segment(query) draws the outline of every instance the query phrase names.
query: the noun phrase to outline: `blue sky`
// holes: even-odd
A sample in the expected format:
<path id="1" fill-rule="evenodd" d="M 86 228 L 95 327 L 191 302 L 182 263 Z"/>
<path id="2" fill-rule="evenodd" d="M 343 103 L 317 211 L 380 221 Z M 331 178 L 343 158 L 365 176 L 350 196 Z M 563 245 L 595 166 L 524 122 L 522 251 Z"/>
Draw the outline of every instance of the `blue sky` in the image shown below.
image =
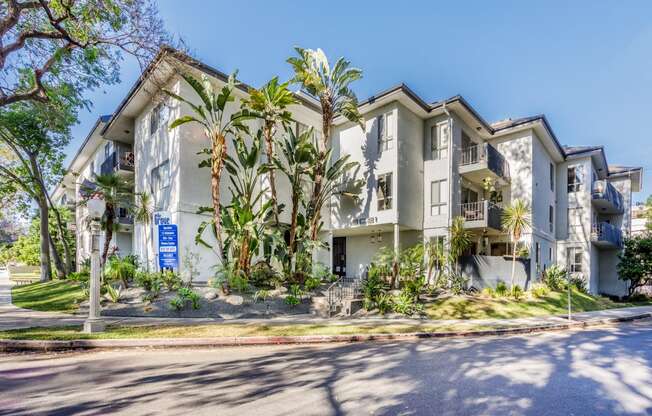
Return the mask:
<path id="1" fill-rule="evenodd" d="M 160 10 L 168 29 L 183 39 L 195 57 L 225 72 L 239 69 L 239 79 L 257 87 L 275 75 L 287 79 L 292 75 L 286 60 L 295 45 L 310 48 L 321 47 L 333 59 L 343 55 L 364 71 L 364 78 L 353 87 L 361 100 L 397 83 L 404 82 L 429 103 L 460 93 L 489 121 L 545 113 L 562 144 L 605 145 L 608 163 L 641 166 L 645 168 L 644 191 L 636 196 L 637 201 L 645 199 L 652 181 L 652 149 L 645 120 L 650 120 L 652 89 L 652 2 L 575 1 L 571 2 L 475 1 L 462 2 L 406 1 L 401 2 L 307 1 L 243 1 L 159 0 Z M 113 112 L 140 73 L 132 61 L 124 61 L 122 83 L 88 94 L 94 105 L 92 112 L 82 112 L 69 153 L 73 155 L 98 115 Z"/>

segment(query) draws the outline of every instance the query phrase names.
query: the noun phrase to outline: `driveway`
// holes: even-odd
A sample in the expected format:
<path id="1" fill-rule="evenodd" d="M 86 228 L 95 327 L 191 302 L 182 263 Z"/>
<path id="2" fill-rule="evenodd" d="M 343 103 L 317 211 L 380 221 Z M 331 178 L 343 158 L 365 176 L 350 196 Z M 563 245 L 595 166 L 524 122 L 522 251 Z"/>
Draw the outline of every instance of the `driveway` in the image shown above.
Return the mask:
<path id="1" fill-rule="evenodd" d="M 438 340 L 416 342 L 181 350 L 118 351 L 53 355 L 8 355 L 0 358 L 0 415 L 104 414 L 147 415 L 155 414 L 232 415 L 359 415 L 363 414 L 446 415 L 644 415 L 652 412 L 652 320 L 581 331 L 523 336 Z"/>

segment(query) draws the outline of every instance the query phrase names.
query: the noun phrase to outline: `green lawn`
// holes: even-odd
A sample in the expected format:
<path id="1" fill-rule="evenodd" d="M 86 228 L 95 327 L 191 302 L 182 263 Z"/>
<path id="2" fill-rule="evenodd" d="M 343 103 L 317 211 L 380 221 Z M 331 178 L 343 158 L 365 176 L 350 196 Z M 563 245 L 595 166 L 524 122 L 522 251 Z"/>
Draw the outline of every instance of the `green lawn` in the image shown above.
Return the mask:
<path id="1" fill-rule="evenodd" d="M 275 336 L 312 335 L 342 335 L 431 332 L 465 331 L 504 328 L 509 326 L 503 325 L 490 327 L 470 324 L 435 325 L 431 324 L 395 324 L 389 323 L 382 325 L 367 324 L 345 325 L 328 323 L 310 324 L 213 324 L 182 326 L 171 325 L 147 326 L 108 326 L 106 333 L 88 334 L 80 332 L 81 328 L 76 326 L 45 328 L 33 328 L 4 331 L 0 331 L 0 339 L 27 340 L 62 340 L 95 339 L 160 338 L 203 338 L 226 337 Z"/>
<path id="2" fill-rule="evenodd" d="M 548 296 L 541 298 L 525 298 L 519 301 L 509 298 L 495 298 L 456 296 L 442 299 L 426 304 L 425 310 L 429 319 L 502 319 L 557 315 L 567 314 L 567 292 L 550 292 Z M 614 302 L 604 297 L 594 297 L 580 292 L 572 291 L 572 310 L 576 312 L 591 311 L 652 304 L 650 302 L 640 303 Z"/>
<path id="3" fill-rule="evenodd" d="M 34 283 L 25 285 L 15 286 L 12 289 L 12 301 L 14 305 L 23 308 L 43 311 L 72 312 L 77 309 L 76 300 L 83 298 L 83 292 L 79 284 L 73 281 L 62 281 L 56 280 L 44 283 Z"/>

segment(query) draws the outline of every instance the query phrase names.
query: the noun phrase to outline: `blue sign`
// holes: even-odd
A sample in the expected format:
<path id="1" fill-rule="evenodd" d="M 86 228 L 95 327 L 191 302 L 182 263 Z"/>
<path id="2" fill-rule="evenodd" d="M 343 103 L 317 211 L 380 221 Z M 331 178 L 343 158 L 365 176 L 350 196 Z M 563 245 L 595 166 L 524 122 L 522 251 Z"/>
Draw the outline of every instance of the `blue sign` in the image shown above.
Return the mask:
<path id="1" fill-rule="evenodd" d="M 158 235 L 159 267 L 162 269 L 178 269 L 178 232 L 177 225 L 173 224 L 158 224 Z"/>

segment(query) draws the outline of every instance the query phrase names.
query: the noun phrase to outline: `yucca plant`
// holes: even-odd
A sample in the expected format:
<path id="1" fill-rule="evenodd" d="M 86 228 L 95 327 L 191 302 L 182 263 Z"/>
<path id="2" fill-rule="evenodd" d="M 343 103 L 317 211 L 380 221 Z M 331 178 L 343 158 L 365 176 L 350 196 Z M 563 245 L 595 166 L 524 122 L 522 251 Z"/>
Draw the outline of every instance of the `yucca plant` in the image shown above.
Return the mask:
<path id="1" fill-rule="evenodd" d="M 293 68 L 295 75 L 292 81 L 299 84 L 306 91 L 318 99 L 320 103 L 322 116 L 322 126 L 321 139 L 318 143 L 319 156 L 316 161 L 311 198 L 308 205 L 308 215 L 310 219 L 312 240 L 317 240 L 321 210 L 324 200 L 321 196 L 326 173 L 326 165 L 330 157 L 328 150 L 330 146 L 331 130 L 334 118 L 340 115 L 349 121 L 359 124 L 364 131 L 364 121 L 358 110 L 358 104 L 356 96 L 350 88 L 350 84 L 362 77 L 362 70 L 350 66 L 350 62 L 340 57 L 331 68 L 325 53 L 321 49 L 313 50 L 296 47 L 295 50 L 298 56 L 289 58 L 287 61 Z"/>
<path id="2" fill-rule="evenodd" d="M 108 283 L 105 287 L 106 292 L 104 296 L 107 300 L 113 303 L 117 303 L 121 300 L 122 296 L 122 289 L 118 287 L 118 288 L 115 287 L 109 284 Z"/>
<path id="3" fill-rule="evenodd" d="M 104 268 L 104 280 L 108 283 L 116 281 L 120 281 L 124 288 L 128 288 L 128 283 L 134 276 L 136 272 L 136 266 L 129 259 L 112 256 L 109 259 Z"/>
<path id="4" fill-rule="evenodd" d="M 211 171 L 211 190 L 212 208 L 208 211 L 212 212 L 212 225 L 215 230 L 215 235 L 218 246 L 217 254 L 222 258 L 223 252 L 221 214 L 220 183 L 228 146 L 227 137 L 249 129 L 243 123 L 256 117 L 254 113 L 246 109 L 227 115 L 229 103 L 235 102 L 234 91 L 237 85 L 236 72 L 229 76 L 228 81 L 219 91 L 215 91 L 214 86 L 206 75 L 202 76 L 201 81 L 188 74 L 181 74 L 182 78 L 188 83 L 199 98 L 201 103 L 197 105 L 173 92 L 166 90 L 162 90 L 172 98 L 189 106 L 194 114 L 181 116 L 172 122 L 169 127 L 170 131 L 186 123 L 195 123 L 202 126 L 206 137 L 210 143 L 210 147 L 203 149 L 202 153 L 208 155 L 207 159 L 200 162 L 199 167 L 209 167 Z"/>
<path id="5" fill-rule="evenodd" d="M 458 272 L 458 261 L 462 254 L 472 245 L 472 232 L 465 228 L 465 218 L 461 216 L 458 216 L 453 219 L 449 228 L 449 245 L 448 250 L 449 262 L 456 272 Z"/>
<path id="6" fill-rule="evenodd" d="M 513 245 L 511 280 L 511 287 L 514 286 L 515 267 L 517 254 L 517 245 L 523 233 L 527 232 L 531 228 L 530 210 L 527 204 L 523 200 L 517 199 L 512 202 L 512 204 L 504 208 L 502 216 L 502 228 L 510 235 Z"/>
<path id="7" fill-rule="evenodd" d="M 102 225 L 105 231 L 105 240 L 102 253 L 101 260 L 102 265 L 106 264 L 110 243 L 113 237 L 114 231 L 118 230 L 119 226 L 115 221 L 119 207 L 130 208 L 133 203 L 133 182 L 115 174 L 106 174 L 104 175 L 95 175 L 92 181 L 88 184 L 83 185 L 81 190 L 82 198 L 81 204 L 85 204 L 90 199 L 99 197 L 104 200 L 106 205 Z"/>
<path id="8" fill-rule="evenodd" d="M 294 95 L 288 88 L 289 82 L 279 83 L 278 77 L 274 77 L 262 87 L 259 89 L 250 89 L 248 98 L 242 101 L 245 108 L 249 108 L 255 112 L 263 121 L 263 136 L 265 140 L 265 145 L 267 160 L 269 164 L 273 164 L 275 157 L 275 138 L 278 126 L 287 126 L 292 120 L 292 114 L 288 111 L 288 107 L 298 102 Z M 279 226 L 279 208 L 277 200 L 277 196 L 275 176 L 275 170 L 272 165 L 268 172 L 269 178 L 274 220 L 277 227 Z"/>

